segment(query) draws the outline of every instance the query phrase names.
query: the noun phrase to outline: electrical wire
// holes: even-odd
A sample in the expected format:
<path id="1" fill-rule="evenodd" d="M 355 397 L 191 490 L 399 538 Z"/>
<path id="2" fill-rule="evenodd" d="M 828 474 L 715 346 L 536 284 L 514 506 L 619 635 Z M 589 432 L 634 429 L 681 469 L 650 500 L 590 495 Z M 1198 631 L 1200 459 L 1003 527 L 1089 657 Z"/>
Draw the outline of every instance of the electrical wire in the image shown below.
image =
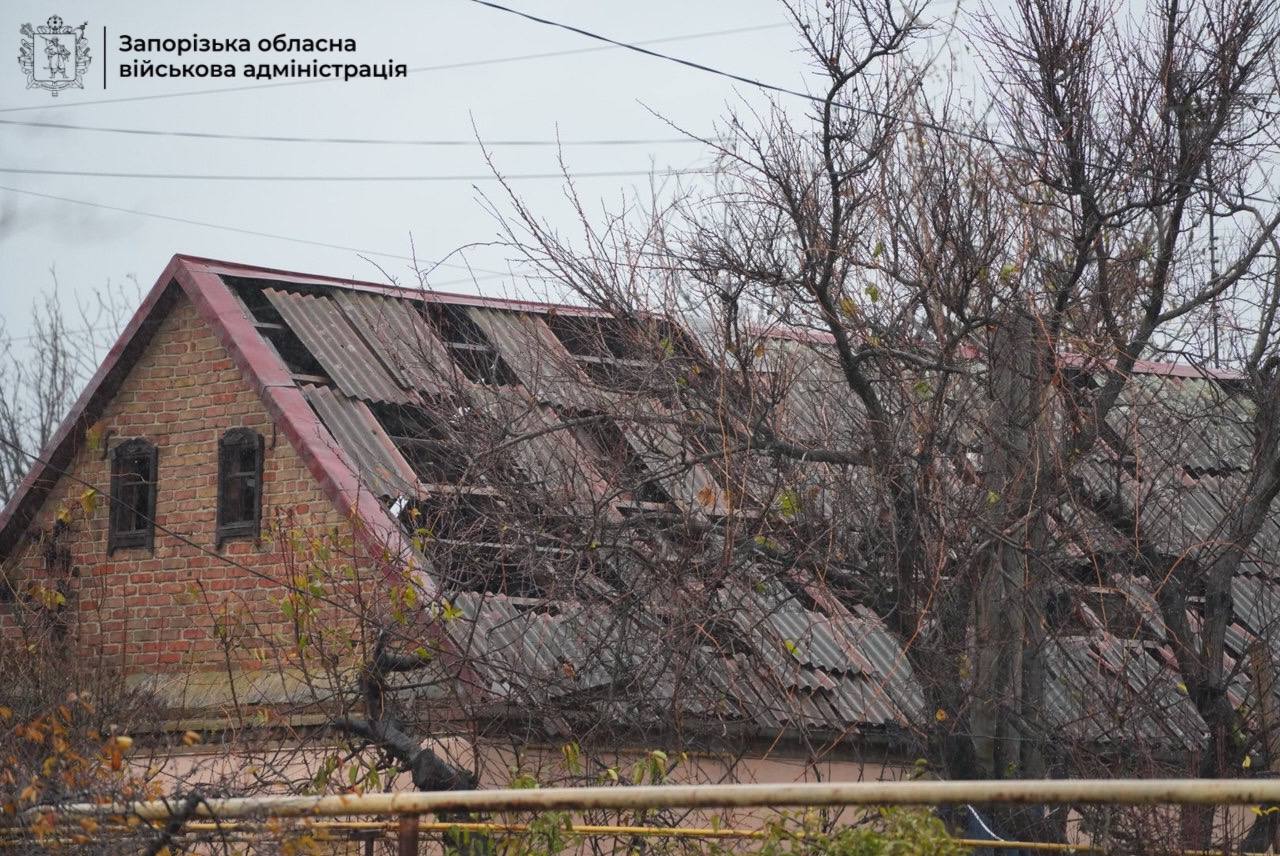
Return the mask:
<path id="1" fill-rule="evenodd" d="M 519 17 L 526 20 L 566 31 L 619 48 L 625 49 L 653 58 L 683 66 L 745 84 L 762 90 L 799 98 L 820 105 L 827 103 L 825 98 L 805 91 L 782 86 L 725 70 L 699 62 L 649 49 L 638 43 L 628 43 L 566 23 L 538 16 L 489 0 L 470 0 L 470 2 Z M 832 101 L 833 106 L 882 120 L 901 123 L 976 142 L 1036 157 L 1044 155 L 1041 150 L 1011 141 L 1003 141 L 972 131 L 954 128 L 924 119 L 894 115 L 886 112 L 841 101 Z M 1278 200 L 1242 194 L 1240 198 L 1265 204 L 1275 204 Z M 1138 177 L 1144 177 L 1138 170 L 1111 167 L 1114 171 Z"/>
<path id="2" fill-rule="evenodd" d="M 0 185 L 0 190 L 30 196 L 137 216 L 241 234 L 378 257 L 418 263 L 425 267 L 439 266 L 457 269 L 478 271 L 488 275 L 435 283 L 440 286 L 505 277 L 509 277 L 510 273 L 446 262 L 424 262 L 411 256 L 278 234 L 181 217 L 116 206 L 13 187 Z"/>
<path id="3" fill-rule="evenodd" d="M 287 182 L 430 182 L 520 180 L 552 180 L 690 175 L 708 173 L 705 169 L 633 170 L 492 174 L 385 175 L 354 176 L 348 175 L 273 175 L 161 173 L 96 171 L 0 167 L 0 173 L 30 175 L 149 180 L 256 181 Z"/>
<path id="4" fill-rule="evenodd" d="M 658 145 L 702 143 L 702 139 L 692 137 L 593 139 L 564 140 L 512 139 L 484 140 L 470 139 L 411 139 L 289 136 L 221 133 L 77 125 L 62 123 L 0 119 L 0 126 L 24 127 L 161 137 L 173 137 L 225 141 L 238 141 L 288 143 L 423 146 L 438 147 L 550 147 Z"/>
<path id="5" fill-rule="evenodd" d="M 38 105 L 6 107 L 0 108 L 0 113 L 17 112 L 187 97 L 323 83 L 334 83 L 332 79 L 314 79 L 282 81 L 170 93 L 162 93 L 85 101 L 66 101 Z M 594 47 L 562 50 L 457 62 L 410 68 L 408 74 L 458 69 L 591 53 L 611 49 L 607 47 Z M 740 34 L 789 27 L 785 22 L 757 25 L 649 39 L 637 44 L 658 44 Z"/>

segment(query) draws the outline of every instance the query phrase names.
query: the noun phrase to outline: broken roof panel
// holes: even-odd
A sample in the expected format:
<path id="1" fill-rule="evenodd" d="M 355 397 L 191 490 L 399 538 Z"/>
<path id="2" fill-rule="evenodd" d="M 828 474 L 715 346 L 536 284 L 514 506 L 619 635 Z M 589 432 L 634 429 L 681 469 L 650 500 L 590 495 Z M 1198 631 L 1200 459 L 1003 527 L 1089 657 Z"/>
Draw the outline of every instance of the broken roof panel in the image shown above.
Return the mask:
<path id="1" fill-rule="evenodd" d="M 584 374 L 580 371 L 571 355 L 539 315 L 472 306 L 468 311 L 469 316 L 483 332 L 534 398 L 576 410 L 597 410 L 609 402 L 608 395 L 593 388 Z"/>
<path id="2" fill-rule="evenodd" d="M 314 296 L 270 288 L 264 290 L 264 294 L 292 330 L 342 391 L 355 398 L 392 403 L 414 403 L 418 397 L 402 388 L 365 343 L 334 301 L 326 296 Z"/>
<path id="3" fill-rule="evenodd" d="M 407 300 L 349 290 L 336 290 L 333 297 L 353 327 L 361 331 L 371 348 L 377 351 L 400 384 L 404 389 L 421 391 L 431 395 L 449 395 L 464 382 L 435 331 L 423 316 L 419 307 Z"/>
<path id="4" fill-rule="evenodd" d="M 385 433 L 369 409 L 363 402 L 326 387 L 309 385 L 302 387 L 304 396 L 333 436 L 339 447 L 350 459 L 356 475 L 376 497 L 393 497 L 418 494 L 418 481 L 416 475 Z"/>

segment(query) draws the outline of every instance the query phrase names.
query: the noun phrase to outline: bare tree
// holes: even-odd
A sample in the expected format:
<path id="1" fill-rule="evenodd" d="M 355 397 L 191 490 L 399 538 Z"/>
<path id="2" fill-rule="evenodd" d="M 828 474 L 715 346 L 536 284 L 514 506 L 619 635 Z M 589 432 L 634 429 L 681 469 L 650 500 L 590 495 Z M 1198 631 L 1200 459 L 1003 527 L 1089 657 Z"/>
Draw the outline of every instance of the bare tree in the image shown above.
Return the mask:
<path id="1" fill-rule="evenodd" d="M 31 308 L 29 328 L 14 332 L 0 320 L 0 435 L 10 444 L 0 448 L 0 503 L 10 499 L 31 465 L 31 456 L 43 450 L 102 359 L 137 302 L 140 293 L 135 279 L 108 284 L 86 296 L 76 295 L 74 307 L 67 304 L 61 295 L 56 271 L 50 269 L 52 288 L 35 298 Z"/>
<path id="2" fill-rule="evenodd" d="M 1197 775 L 1235 775 L 1269 730 L 1238 681 L 1260 679 L 1226 640 L 1236 612 L 1234 582 L 1268 551 L 1278 481 L 1275 234 L 1280 221 L 1268 165 L 1274 156 L 1277 11 L 1273 4 L 1153 3 L 1131 22 L 1099 4 L 1028 0 L 977 15 L 971 32 L 983 58 L 989 113 L 976 117 L 957 98 L 919 86 L 925 72 L 911 61 L 922 10 L 852 3 L 790 8 L 817 73 L 813 116 L 798 124 L 780 107 L 763 116 L 730 117 L 719 130 L 717 187 L 632 219 L 587 228 L 585 242 L 568 242 L 511 194 L 515 217 L 502 219 L 511 243 L 539 276 L 569 284 L 585 301 L 622 316 L 700 308 L 715 351 L 731 355 L 713 396 L 688 395 L 677 422 L 717 413 L 728 447 L 741 447 L 812 473 L 823 466 L 857 474 L 844 504 L 861 509 L 855 520 L 825 517 L 824 552 L 805 567 L 850 603 L 869 604 L 897 631 L 928 694 L 929 738 L 947 775 L 962 777 L 1063 776 L 1098 763 L 1083 744 L 1134 727 L 1143 699 L 1120 700 L 1069 750 L 1058 743 L 1051 683 L 1063 683 L 1065 614 L 1080 611 L 1082 589 L 1142 584 L 1145 604 L 1203 731 L 1186 752 Z M 769 334 L 807 329 L 828 381 L 807 417 L 823 430 L 803 432 L 779 395 L 760 412 L 725 409 L 764 400 L 785 376 Z M 1209 839 L 1211 817 L 1187 818 L 1185 835 L 1198 846 Z M 1120 617 L 1094 608 L 1110 638 L 1124 633 Z M 1026 834 L 1054 834 L 1034 817 L 1015 821 Z M 1213 464 L 1196 463 L 1198 443 L 1214 445 Z M 1095 674 L 1070 677 L 1079 690 L 1102 677 Z M 1153 658 L 1141 650 L 1131 666 L 1145 668 Z M 1183 367 L 1155 371 L 1152 359 Z M 1270 640 L 1270 621 L 1252 630 Z"/>
<path id="3" fill-rule="evenodd" d="M 815 76 L 811 113 L 799 120 L 782 107 L 726 118 L 716 134 L 713 186 L 667 190 L 598 221 L 572 191 L 581 237 L 570 241 L 507 188 L 499 226 L 531 275 L 571 288 L 583 307 L 531 312 L 457 306 L 429 295 L 387 298 L 360 317 L 359 332 L 418 397 L 406 402 L 360 401 L 313 379 L 301 387 L 317 414 L 353 407 L 396 455 L 342 444 L 395 529 L 380 557 L 338 533 L 303 532 L 279 519 L 271 536 L 292 564 L 281 603 L 287 633 L 246 609 L 219 626 L 227 666 L 262 659 L 290 691 L 272 700 L 276 711 L 320 716 L 299 743 L 230 741 L 219 763 L 253 754 L 222 781 L 255 788 L 383 787 L 404 772 L 417 788 L 470 787 L 502 777 L 565 782 L 739 777 L 749 748 L 790 740 L 813 771 L 843 751 L 868 764 L 923 757 L 926 771 L 959 779 L 1172 773 L 1224 776 L 1280 769 L 1275 703 L 1274 497 L 1280 490 L 1277 211 L 1274 182 L 1277 6 L 1264 2 L 1155 2 L 1132 22 L 1093 2 L 1025 0 L 977 15 L 970 33 L 983 55 L 984 113 L 925 82 L 923 6 L 850 1 L 788 5 Z M 1209 812 L 1186 812 L 1179 837 L 1156 814 L 1081 812 L 1094 836 L 1136 850 L 1185 842 L 1259 845 L 1275 833 L 1268 813 L 1245 832 Z M 1065 838 L 1070 806 L 996 817 L 1014 837 Z M 230 716 L 246 739 L 261 703 L 233 699 Z M 240 292 L 263 329 L 288 330 L 287 320 Z M 392 324 L 407 305 L 421 326 Z"/>

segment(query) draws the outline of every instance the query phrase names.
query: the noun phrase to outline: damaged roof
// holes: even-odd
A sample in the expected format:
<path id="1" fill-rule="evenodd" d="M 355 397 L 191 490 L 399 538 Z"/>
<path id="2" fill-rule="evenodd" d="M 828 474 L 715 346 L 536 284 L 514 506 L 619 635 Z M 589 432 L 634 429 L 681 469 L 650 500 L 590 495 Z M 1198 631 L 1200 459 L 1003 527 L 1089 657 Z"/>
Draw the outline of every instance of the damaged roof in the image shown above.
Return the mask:
<path id="1" fill-rule="evenodd" d="M 933 717 L 901 644 L 871 609 L 825 596 L 809 580 L 765 568 L 756 556 L 742 558 L 743 574 L 692 591 L 685 613 L 643 601 L 634 553 L 601 550 L 574 584 L 548 584 L 544 577 L 579 568 L 594 542 L 525 545 L 519 566 L 508 559 L 520 534 L 468 518 L 468 532 L 449 531 L 464 516 L 500 518 L 505 484 L 536 485 L 551 512 L 615 522 L 661 520 L 664 508 L 717 525 L 750 509 L 756 483 L 777 502 L 776 463 L 752 457 L 736 492 L 724 462 L 672 428 L 665 416 L 676 405 L 653 385 L 688 383 L 697 345 L 678 328 L 659 328 L 657 353 L 639 353 L 608 315 L 576 307 L 451 295 L 175 255 L 0 519 L 0 557 L 11 550 L 84 436 L 181 292 L 193 302 L 339 511 L 357 517 L 371 554 L 413 559 L 426 596 L 447 599 L 467 620 L 450 624 L 446 635 L 470 658 L 476 693 L 509 704 L 569 703 L 603 718 L 635 716 L 633 684 L 643 681 L 652 716 L 735 723 L 765 732 L 792 729 L 844 736 L 871 731 L 910 735 Z M 1230 496 L 1230 481 L 1248 465 L 1250 441 L 1236 401 L 1221 391 L 1223 378 L 1151 364 L 1130 385 L 1111 427 L 1144 451 L 1181 464 L 1155 491 L 1118 453 L 1089 459 L 1084 486 L 1122 490 L 1141 509 L 1144 525 L 1172 544 L 1205 543 Z M 1060 729 L 1096 744 L 1136 741 L 1181 749 L 1195 746 L 1204 728 L 1177 681 L 1149 581 L 1137 579 L 1117 595 L 1134 617 L 1126 636 L 1104 614 L 1105 598 L 1075 606 L 1082 630 L 1049 643 L 1048 718 Z M 800 338 L 780 348 L 795 376 L 777 410 L 795 436 L 817 439 L 857 429 L 861 415 L 848 396 L 830 397 L 841 380 Z M 1274 585 L 1280 529 L 1272 517 L 1239 587 L 1233 656 L 1268 631 L 1280 596 Z M 1056 523 L 1065 552 L 1077 560 L 1124 551 L 1110 529 L 1073 504 Z M 508 452 L 501 466 L 460 457 L 450 433 L 495 425 L 495 448 Z M 432 572 L 454 553 L 462 566 L 483 558 L 495 568 L 468 579 Z M 832 517 L 857 515 L 816 483 L 804 497 Z M 1156 399 L 1182 407 L 1184 419 L 1151 421 Z M 1144 713 L 1116 722 L 1124 698 L 1145 698 Z M 654 667 L 679 639 L 680 668 Z M 637 598 L 626 622 L 617 620 L 623 596 Z M 723 537 L 702 544 L 709 553 L 728 548 Z M 860 479 L 850 468 L 829 477 Z M 544 555 L 545 569 L 526 559 Z M 1233 693 L 1249 691 L 1241 676 Z"/>

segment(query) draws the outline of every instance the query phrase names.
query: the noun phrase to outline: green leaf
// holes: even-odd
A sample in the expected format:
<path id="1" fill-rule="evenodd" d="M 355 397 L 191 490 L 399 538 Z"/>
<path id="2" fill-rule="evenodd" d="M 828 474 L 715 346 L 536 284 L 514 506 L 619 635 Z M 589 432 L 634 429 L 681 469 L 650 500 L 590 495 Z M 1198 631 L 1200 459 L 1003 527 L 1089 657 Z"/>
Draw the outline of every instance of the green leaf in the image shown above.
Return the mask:
<path id="1" fill-rule="evenodd" d="M 580 747 L 576 741 L 572 741 L 564 744 L 561 748 L 565 761 L 566 769 L 573 774 L 580 774 L 582 769 Z"/>
<path id="2" fill-rule="evenodd" d="M 787 651 L 793 656 L 799 658 L 799 648 L 793 640 L 789 639 L 784 639 L 783 644 Z"/>
<path id="3" fill-rule="evenodd" d="M 878 241 L 873 249 L 872 256 L 873 259 L 878 259 L 884 252 L 885 246 L 883 241 Z"/>
<path id="4" fill-rule="evenodd" d="M 756 545 L 764 549 L 772 551 L 777 551 L 780 549 L 778 543 L 762 534 L 758 535 L 754 536 L 753 541 Z"/>
<path id="5" fill-rule="evenodd" d="M 779 512 L 785 517 L 795 517 L 801 511 L 801 497 L 797 492 L 791 489 L 786 489 L 781 492 L 778 498 L 778 502 Z"/>
<path id="6" fill-rule="evenodd" d="M 1000 494 L 993 490 L 989 489 L 986 494 L 986 498 L 988 505 L 996 505 L 1000 500 Z"/>
<path id="7" fill-rule="evenodd" d="M 867 286 L 866 291 L 868 297 L 872 303 L 876 303 L 880 298 L 880 292 L 877 286 L 873 284 Z"/>

